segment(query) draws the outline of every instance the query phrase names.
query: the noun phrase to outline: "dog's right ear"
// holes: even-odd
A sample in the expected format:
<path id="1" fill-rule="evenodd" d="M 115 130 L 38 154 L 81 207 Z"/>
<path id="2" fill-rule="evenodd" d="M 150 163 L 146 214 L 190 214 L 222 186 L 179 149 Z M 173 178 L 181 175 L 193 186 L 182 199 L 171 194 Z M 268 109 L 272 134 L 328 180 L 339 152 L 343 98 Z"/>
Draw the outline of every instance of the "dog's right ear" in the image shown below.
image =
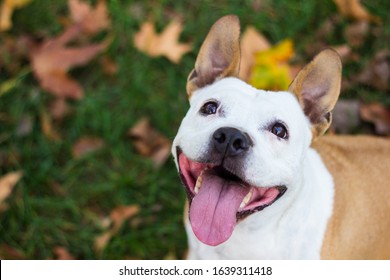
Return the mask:
<path id="1" fill-rule="evenodd" d="M 221 18 L 213 25 L 201 47 L 195 64 L 195 67 L 188 76 L 187 85 L 187 93 L 190 98 L 192 93 L 196 90 L 212 83 L 222 78 L 230 76 L 238 76 L 240 61 L 240 43 L 239 39 L 240 35 L 240 25 L 238 17 L 234 15 L 228 15 Z"/>

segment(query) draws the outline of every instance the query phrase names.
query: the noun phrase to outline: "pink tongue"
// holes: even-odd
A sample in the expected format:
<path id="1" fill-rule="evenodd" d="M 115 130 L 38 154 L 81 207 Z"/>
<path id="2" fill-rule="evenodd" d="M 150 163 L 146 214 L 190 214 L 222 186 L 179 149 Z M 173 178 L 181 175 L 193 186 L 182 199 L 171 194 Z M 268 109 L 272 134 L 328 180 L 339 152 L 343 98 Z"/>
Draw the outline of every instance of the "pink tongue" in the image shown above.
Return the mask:
<path id="1" fill-rule="evenodd" d="M 193 199 L 190 208 L 189 216 L 193 231 L 199 240 L 208 245 L 215 246 L 220 244 L 227 240 L 231 235 L 236 223 L 236 214 L 241 203 L 246 194 L 249 192 L 249 188 L 230 181 L 227 181 L 214 174 L 213 172 L 208 170 L 203 173 L 203 178 L 201 187 L 199 192 Z"/>

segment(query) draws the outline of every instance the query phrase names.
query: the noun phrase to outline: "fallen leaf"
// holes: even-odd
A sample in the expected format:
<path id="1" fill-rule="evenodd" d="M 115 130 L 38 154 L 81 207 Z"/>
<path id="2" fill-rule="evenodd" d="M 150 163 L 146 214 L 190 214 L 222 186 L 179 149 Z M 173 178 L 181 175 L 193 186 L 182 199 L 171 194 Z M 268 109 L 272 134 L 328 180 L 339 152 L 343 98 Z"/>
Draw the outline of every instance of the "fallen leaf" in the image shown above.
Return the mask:
<path id="1" fill-rule="evenodd" d="M 143 118 L 136 123 L 128 132 L 128 136 L 132 138 L 134 144 L 137 151 L 143 156 L 151 158 L 154 163 L 155 167 L 160 167 L 169 158 L 170 154 L 171 144 L 169 140 L 155 129 L 151 125 L 149 119 Z"/>
<path id="2" fill-rule="evenodd" d="M 1 6 L 0 15 L 0 31 L 4 31 L 8 30 L 12 27 L 12 23 L 11 18 L 13 13 L 15 9 L 18 9 L 23 7 L 30 3 L 33 0 L 4 0 Z"/>
<path id="3" fill-rule="evenodd" d="M 373 123 L 375 127 L 375 132 L 380 135 L 390 135 L 390 108 L 385 108 L 382 104 L 378 103 L 373 103 L 369 104 L 362 104 L 360 108 L 360 115 L 362 119 L 363 120 L 370 123 Z"/>
<path id="4" fill-rule="evenodd" d="M 126 220 L 130 219 L 138 213 L 140 209 L 138 205 L 129 205 L 127 206 L 119 206 L 113 209 L 110 214 L 110 219 L 113 225 L 108 230 L 95 238 L 94 247 L 96 251 L 100 254 L 107 245 L 110 240 L 111 240 L 112 236 L 116 234 Z"/>
<path id="5" fill-rule="evenodd" d="M 98 1 L 97 5 L 94 9 L 87 3 L 83 1 L 77 0 L 69 0 L 68 3 L 69 8 L 71 17 L 74 22 L 80 24 L 84 33 L 91 35 L 96 34 L 101 31 L 109 28 L 111 24 L 107 9 L 106 2 L 103 0 Z"/>
<path id="6" fill-rule="evenodd" d="M 72 152 L 73 158 L 77 159 L 96 151 L 104 147 L 105 146 L 105 142 L 101 138 L 95 137 L 84 136 L 77 140 L 75 144 L 74 144 L 72 148 Z"/>
<path id="7" fill-rule="evenodd" d="M 50 115 L 45 111 L 41 111 L 40 118 L 40 122 L 43 135 L 49 139 L 50 140 L 55 141 L 59 141 L 62 139 L 61 138 L 60 134 L 56 131 L 53 125 L 52 119 Z"/>
<path id="8" fill-rule="evenodd" d="M 12 193 L 13 189 L 22 176 L 22 172 L 20 171 L 15 171 L 17 172 L 12 172 L 8 173 L 0 178 L 0 205 L 4 204 L 3 203 L 9 196 Z"/>
<path id="9" fill-rule="evenodd" d="M 257 52 L 268 50 L 271 46 L 268 40 L 261 34 L 252 26 L 247 27 L 242 36 L 240 44 L 241 46 L 240 76 L 241 80 L 248 81 L 251 71 L 252 67 L 254 66 L 255 56 Z"/>
<path id="10" fill-rule="evenodd" d="M 75 260 L 74 256 L 70 254 L 68 250 L 64 247 L 60 246 L 56 246 L 53 251 L 55 255 L 57 260 Z"/>
<path id="11" fill-rule="evenodd" d="M 157 34 L 155 30 L 154 24 L 151 22 L 147 22 L 143 23 L 139 31 L 135 34 L 134 39 L 134 44 L 137 49 L 147 54 L 152 57 L 164 56 L 174 63 L 179 63 L 183 55 L 191 50 L 191 45 L 179 43 L 179 37 L 182 30 L 182 25 L 180 21 L 174 20 L 163 30 L 161 34 Z"/>
<path id="12" fill-rule="evenodd" d="M 390 52 L 387 50 L 383 50 L 378 52 L 377 52 L 373 59 L 367 63 L 362 72 L 357 75 L 353 80 L 358 83 L 365 84 L 371 86 L 376 89 L 381 91 L 385 91 L 389 88 L 390 74 Z"/>
<path id="13" fill-rule="evenodd" d="M 97 44 L 93 44 L 81 47 L 68 47 L 65 45 L 71 42 L 80 35 L 80 26 L 75 25 L 68 28 L 63 34 L 56 38 L 47 40 L 32 50 L 30 56 L 32 67 L 35 75 L 39 81 L 42 88 L 59 97 L 75 99 L 79 99 L 83 97 L 83 90 L 79 84 L 67 74 L 68 70 L 76 66 L 84 65 L 94 58 L 98 54 L 107 48 L 109 42 L 107 41 Z"/>
<path id="14" fill-rule="evenodd" d="M 369 21 L 375 23 L 380 23 L 381 21 L 379 17 L 373 15 L 367 11 L 365 7 L 363 7 L 359 0 L 334 0 L 335 3 L 338 9 L 340 14 L 344 17 L 349 18 L 360 21 Z"/>
<path id="15" fill-rule="evenodd" d="M 286 90 L 293 78 L 290 72 L 290 66 L 288 63 L 294 54 L 294 50 L 292 41 L 288 39 L 283 41 L 267 50 L 256 53 L 255 58 L 255 64 L 252 69 L 249 79 L 249 83 L 255 87 L 260 89 L 271 90 Z"/>

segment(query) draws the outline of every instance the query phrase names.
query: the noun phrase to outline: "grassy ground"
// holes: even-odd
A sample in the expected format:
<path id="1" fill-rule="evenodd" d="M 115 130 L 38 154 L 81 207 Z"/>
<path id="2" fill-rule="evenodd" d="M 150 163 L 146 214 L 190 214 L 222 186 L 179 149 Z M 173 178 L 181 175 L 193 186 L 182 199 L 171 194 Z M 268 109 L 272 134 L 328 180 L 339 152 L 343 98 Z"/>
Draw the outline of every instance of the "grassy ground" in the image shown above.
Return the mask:
<path id="1" fill-rule="evenodd" d="M 332 1 L 232 1 L 224 0 L 202 1 L 124 1 L 114 0 L 107 1 L 112 19 L 112 32 L 115 38 L 108 52 L 120 68 L 115 77 L 106 77 L 96 60 L 85 67 L 74 70 L 72 74 L 84 86 L 86 93 L 83 100 L 72 103 L 74 113 L 57 127 L 63 138 L 58 142 L 49 141 L 42 133 L 39 119 L 42 111 L 53 98 L 40 89 L 32 74 L 26 74 L 15 88 L 0 98 L 0 176 L 13 170 L 23 170 L 24 175 L 8 201 L 9 209 L 0 215 L 0 245 L 7 245 L 17 249 L 28 259 L 41 259 L 54 258 L 53 248 L 60 246 L 67 247 L 71 254 L 80 259 L 122 259 L 127 258 L 158 259 L 170 256 L 181 258 L 186 248 L 186 239 L 182 224 L 182 208 L 185 198 L 172 159 L 157 171 L 150 160 L 137 154 L 131 142 L 126 136 L 127 131 L 140 117 L 148 116 L 155 127 L 172 140 L 188 107 L 185 91 L 186 77 L 193 65 L 198 48 L 212 23 L 221 16 L 230 13 L 239 15 L 243 26 L 253 24 L 273 42 L 289 37 L 294 40 L 298 54 L 304 56 L 304 50 L 316 41 L 314 33 L 328 17 L 336 13 L 336 8 Z M 153 59 L 135 50 L 132 43 L 133 36 L 142 22 L 149 18 L 154 18 L 160 31 L 176 13 L 183 16 L 184 26 L 181 41 L 193 43 L 194 51 L 184 57 L 178 66 L 163 58 Z M 14 29 L 8 34 L 15 35 L 26 33 L 37 37 L 52 36 L 61 32 L 62 28 L 59 18 L 68 14 L 66 1 L 34 0 L 29 6 L 17 11 L 14 17 Z M 133 222 L 125 223 L 100 255 L 93 248 L 94 239 L 104 231 L 99 220 L 117 206 L 136 204 L 142 209 Z M 107 144 L 103 150 L 81 159 L 73 159 L 71 152 L 73 143 L 83 135 L 93 135 L 103 138 Z M 370 11 L 383 19 L 384 33 L 389 39 L 390 33 L 388 13 L 390 5 L 388 0 L 363 1 Z M 386 40 L 376 40 L 368 43 L 360 51 L 363 63 L 386 44 Z M 33 120 L 33 132 L 21 138 L 16 133 L 18 122 L 26 116 Z M 353 98 L 366 98 L 369 88 L 350 89 L 347 95 Z M 329 40 L 329 44 L 342 44 L 342 23 L 340 28 Z M 374 92 L 369 98 L 389 103 L 388 95 Z M 346 67 L 346 74 L 358 71 L 361 64 L 355 63 Z M 253 8 L 256 3 L 261 3 L 262 7 L 258 12 Z M 10 77 L 5 73 L 0 76 L 0 82 Z"/>

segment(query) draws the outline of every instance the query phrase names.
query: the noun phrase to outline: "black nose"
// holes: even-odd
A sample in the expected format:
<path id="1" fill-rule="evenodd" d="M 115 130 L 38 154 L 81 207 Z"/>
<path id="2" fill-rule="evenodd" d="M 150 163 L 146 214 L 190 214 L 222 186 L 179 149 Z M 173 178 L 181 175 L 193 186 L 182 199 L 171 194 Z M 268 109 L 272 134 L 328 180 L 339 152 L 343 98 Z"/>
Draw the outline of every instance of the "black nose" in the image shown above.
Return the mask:
<path id="1" fill-rule="evenodd" d="M 251 141 L 248 136 L 241 131 L 235 128 L 229 127 L 223 127 L 216 130 L 213 135 L 213 139 L 215 148 L 217 152 L 229 157 L 236 156 L 248 150 L 251 145 Z"/>

